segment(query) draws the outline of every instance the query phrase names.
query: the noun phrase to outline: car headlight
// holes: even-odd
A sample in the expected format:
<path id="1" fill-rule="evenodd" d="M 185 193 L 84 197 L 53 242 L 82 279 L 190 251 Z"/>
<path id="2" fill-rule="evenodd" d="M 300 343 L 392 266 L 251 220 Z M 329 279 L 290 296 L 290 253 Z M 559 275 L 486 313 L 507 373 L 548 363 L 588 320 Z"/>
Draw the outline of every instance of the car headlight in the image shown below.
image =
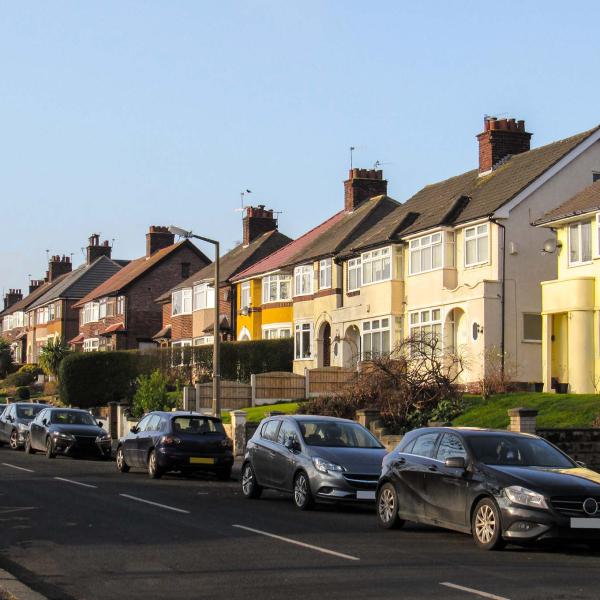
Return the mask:
<path id="1" fill-rule="evenodd" d="M 53 434 L 52 434 L 55 439 L 59 439 L 63 440 L 72 441 L 75 439 L 73 435 L 59 432 L 53 432 Z"/>
<path id="2" fill-rule="evenodd" d="M 520 486 L 512 486 L 504 488 L 504 492 L 507 497 L 512 503 L 538 508 L 549 509 L 545 498 L 543 495 Z"/>
<path id="3" fill-rule="evenodd" d="M 334 472 L 341 472 L 344 470 L 342 466 L 337 465 L 319 457 L 312 458 L 314 466 L 317 470 L 323 473 Z"/>
<path id="4" fill-rule="evenodd" d="M 96 441 L 100 443 L 107 443 L 111 441 L 111 438 L 109 434 L 108 433 L 104 433 L 97 436 Z"/>

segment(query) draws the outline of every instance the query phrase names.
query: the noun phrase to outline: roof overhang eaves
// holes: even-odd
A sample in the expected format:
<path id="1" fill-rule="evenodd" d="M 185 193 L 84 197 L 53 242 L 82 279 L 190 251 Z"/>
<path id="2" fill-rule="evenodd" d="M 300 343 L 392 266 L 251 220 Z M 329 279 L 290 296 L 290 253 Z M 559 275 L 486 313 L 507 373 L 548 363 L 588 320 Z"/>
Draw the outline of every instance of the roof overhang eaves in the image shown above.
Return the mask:
<path id="1" fill-rule="evenodd" d="M 579 211 L 575 211 L 559 216 L 546 219 L 542 218 L 534 222 L 535 227 L 543 227 L 552 228 L 578 221 L 583 217 L 600 213 L 600 207 L 596 207 Z"/>

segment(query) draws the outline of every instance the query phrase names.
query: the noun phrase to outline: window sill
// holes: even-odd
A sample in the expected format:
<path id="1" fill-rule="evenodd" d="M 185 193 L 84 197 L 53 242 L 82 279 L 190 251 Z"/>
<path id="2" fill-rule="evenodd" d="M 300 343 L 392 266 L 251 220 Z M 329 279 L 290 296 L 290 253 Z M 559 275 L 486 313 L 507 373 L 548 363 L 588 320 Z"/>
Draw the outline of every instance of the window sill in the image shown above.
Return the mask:
<path id="1" fill-rule="evenodd" d="M 468 265 L 465 264 L 464 269 L 467 270 L 479 268 L 486 266 L 491 266 L 491 263 L 488 261 L 484 262 L 476 263 Z"/>
<path id="2" fill-rule="evenodd" d="M 531 344 L 540 345 L 542 344 L 542 340 L 532 340 L 522 339 L 521 342 L 524 343 Z"/>
<path id="3" fill-rule="evenodd" d="M 363 283 L 361 284 L 361 288 L 362 288 L 383 283 L 389 282 L 393 280 L 390 276 L 389 278 L 367 283 Z"/>
<path id="4" fill-rule="evenodd" d="M 574 263 L 569 262 L 568 265 L 569 268 L 584 266 L 593 264 L 593 260 L 588 260 L 590 261 L 580 262 L 572 262 Z"/>
<path id="5" fill-rule="evenodd" d="M 293 360 L 298 361 L 309 361 L 314 359 L 311 357 L 306 357 L 304 358 L 296 358 Z"/>

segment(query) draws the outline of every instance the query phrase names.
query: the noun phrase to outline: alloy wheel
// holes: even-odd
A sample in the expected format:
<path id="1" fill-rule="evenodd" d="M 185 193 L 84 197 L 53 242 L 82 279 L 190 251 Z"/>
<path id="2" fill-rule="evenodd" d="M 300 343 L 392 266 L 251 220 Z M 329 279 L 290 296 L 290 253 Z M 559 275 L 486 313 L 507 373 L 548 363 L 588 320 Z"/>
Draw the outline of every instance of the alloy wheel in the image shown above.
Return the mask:
<path id="1" fill-rule="evenodd" d="M 9 442 L 9 445 L 12 450 L 17 450 L 18 448 L 18 434 L 16 430 L 12 430 Z"/>
<path id="2" fill-rule="evenodd" d="M 386 487 L 381 492 L 378 505 L 378 509 L 380 518 L 384 524 L 390 523 L 396 514 L 396 504 L 394 495 L 391 489 Z"/>
<path id="3" fill-rule="evenodd" d="M 494 512 L 488 504 L 482 504 L 478 509 L 475 520 L 475 532 L 478 539 L 482 544 L 489 544 L 493 538 L 496 531 L 497 524 Z"/>
<path id="4" fill-rule="evenodd" d="M 307 481 L 305 476 L 301 474 L 296 479 L 294 490 L 294 496 L 297 506 L 302 506 L 305 504 L 307 496 Z"/>
<path id="5" fill-rule="evenodd" d="M 254 482 L 254 477 L 251 466 L 248 464 L 244 469 L 242 476 L 242 487 L 243 493 L 247 496 L 251 495 Z"/>

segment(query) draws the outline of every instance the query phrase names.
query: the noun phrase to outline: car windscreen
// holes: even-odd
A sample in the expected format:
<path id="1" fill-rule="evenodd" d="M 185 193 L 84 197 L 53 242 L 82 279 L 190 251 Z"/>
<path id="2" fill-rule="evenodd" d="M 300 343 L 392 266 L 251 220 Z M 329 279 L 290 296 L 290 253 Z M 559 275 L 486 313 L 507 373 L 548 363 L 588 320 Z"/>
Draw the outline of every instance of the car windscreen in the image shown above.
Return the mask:
<path id="1" fill-rule="evenodd" d="M 29 406 L 19 405 L 16 408 L 17 418 L 24 419 L 32 419 L 43 409 L 47 407 L 43 405 L 33 405 Z"/>
<path id="2" fill-rule="evenodd" d="M 51 413 L 50 422 L 54 424 L 71 425 L 97 425 L 91 414 L 82 411 L 54 410 Z"/>
<path id="3" fill-rule="evenodd" d="M 378 440 L 359 424 L 334 421 L 320 420 L 311 421 L 309 420 L 300 420 L 298 424 L 305 443 L 310 446 L 329 447 L 366 448 L 379 449 L 382 447 Z"/>
<path id="4" fill-rule="evenodd" d="M 556 468 L 572 468 L 576 466 L 573 462 L 547 442 L 541 439 L 517 436 L 497 435 L 481 435 L 468 438 L 468 443 L 476 460 L 487 465 Z"/>
<path id="5" fill-rule="evenodd" d="M 225 434 L 224 428 L 221 422 L 208 418 L 196 416 L 182 416 L 173 418 L 172 421 L 173 432 L 178 433 L 195 435 L 214 434 Z"/>

